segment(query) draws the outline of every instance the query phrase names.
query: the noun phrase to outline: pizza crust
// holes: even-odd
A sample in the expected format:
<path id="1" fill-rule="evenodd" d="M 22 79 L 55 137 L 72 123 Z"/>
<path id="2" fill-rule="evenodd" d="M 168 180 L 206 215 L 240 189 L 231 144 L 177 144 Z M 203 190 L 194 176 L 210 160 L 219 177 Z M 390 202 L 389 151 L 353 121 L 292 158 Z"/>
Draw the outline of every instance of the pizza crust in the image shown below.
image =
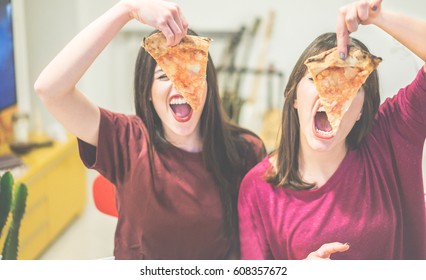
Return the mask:
<path id="1" fill-rule="evenodd" d="M 328 121 L 330 122 L 334 134 L 336 133 L 344 114 L 348 109 L 357 93 L 368 77 L 378 66 L 382 59 L 371 54 L 355 46 L 350 46 L 348 54 L 346 59 L 341 59 L 338 52 L 337 47 L 329 50 L 307 59 L 305 63 L 313 79 L 319 95 L 321 105 L 323 106 L 327 114 Z"/>
<path id="2" fill-rule="evenodd" d="M 198 110 L 201 104 L 202 94 L 204 92 L 206 84 L 206 73 L 208 58 L 208 50 L 211 39 L 206 37 L 187 35 L 183 38 L 179 44 L 174 46 L 168 46 L 166 39 L 163 33 L 159 32 L 152 35 L 144 39 L 141 46 L 152 56 L 174 85 L 179 93 L 183 96 L 194 111 Z"/>

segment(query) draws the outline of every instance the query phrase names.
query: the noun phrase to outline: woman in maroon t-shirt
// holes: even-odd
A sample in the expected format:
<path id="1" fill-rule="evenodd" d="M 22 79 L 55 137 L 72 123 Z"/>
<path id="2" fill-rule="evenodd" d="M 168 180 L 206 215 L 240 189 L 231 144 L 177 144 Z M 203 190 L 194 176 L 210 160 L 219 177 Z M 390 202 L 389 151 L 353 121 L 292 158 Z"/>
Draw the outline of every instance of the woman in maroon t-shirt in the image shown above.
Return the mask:
<path id="1" fill-rule="evenodd" d="M 310 57 L 337 46 L 342 60 L 346 56 L 348 44 L 368 50 L 360 41 L 349 37 L 349 33 L 356 31 L 360 24 L 373 24 L 391 35 L 426 62 L 426 22 L 383 10 L 380 0 L 355 2 L 339 9 L 337 37 L 335 33 L 327 33 L 320 36 L 311 43 L 300 57 L 290 76 L 285 92 L 281 141 L 278 150 L 262 161 L 246 175 L 240 187 L 239 204 L 241 256 L 245 259 L 426 259 L 426 229 L 424 193 L 422 177 L 422 152 L 426 134 L 426 67 L 422 68 L 413 82 L 379 107 L 380 101 L 377 71 L 373 72 L 359 91 L 344 116 L 337 132 L 330 133 L 331 127 L 325 115 L 321 110 L 317 90 L 304 62 Z"/>
<path id="2" fill-rule="evenodd" d="M 246 172 L 264 157 L 265 150 L 262 141 L 251 132 L 231 124 L 225 116 L 221 107 L 214 65 L 209 55 L 206 78 L 207 85 L 203 94 L 202 108 L 195 113 L 152 57 L 141 47 L 136 64 L 135 77 L 135 97 L 136 115 L 128 116 L 103 109 L 90 102 L 76 87 L 77 83 L 96 58 L 126 23 L 133 19 L 159 29 L 165 36 L 169 45 L 177 45 L 188 30 L 188 25 L 178 5 L 167 1 L 122 0 L 77 35 L 52 61 L 42 72 L 35 85 L 35 89 L 48 109 L 67 129 L 78 137 L 81 157 L 87 167 L 96 169 L 116 186 L 118 221 L 116 230 L 114 255 L 116 259 L 230 259 L 239 257 L 238 240 L 237 204 L 238 188 L 242 178 Z"/>

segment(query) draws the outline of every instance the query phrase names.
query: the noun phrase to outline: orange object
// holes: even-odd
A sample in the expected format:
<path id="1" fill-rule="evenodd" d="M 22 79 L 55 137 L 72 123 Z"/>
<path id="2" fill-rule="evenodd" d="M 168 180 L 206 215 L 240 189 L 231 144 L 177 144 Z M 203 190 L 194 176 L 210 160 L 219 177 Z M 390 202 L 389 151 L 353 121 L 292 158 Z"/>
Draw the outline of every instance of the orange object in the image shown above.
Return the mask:
<path id="1" fill-rule="evenodd" d="M 95 178 L 92 188 L 93 193 L 93 197 L 95 205 L 98 210 L 103 213 L 114 217 L 118 217 L 118 214 L 116 206 L 115 191 L 115 186 L 103 176 L 101 174 Z"/>

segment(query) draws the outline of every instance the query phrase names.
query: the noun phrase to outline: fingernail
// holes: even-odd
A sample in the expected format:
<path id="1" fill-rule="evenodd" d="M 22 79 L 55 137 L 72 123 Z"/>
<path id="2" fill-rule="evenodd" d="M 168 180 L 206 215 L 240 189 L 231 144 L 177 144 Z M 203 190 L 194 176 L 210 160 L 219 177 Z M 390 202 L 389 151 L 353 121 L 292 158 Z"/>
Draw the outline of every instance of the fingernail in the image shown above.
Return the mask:
<path id="1" fill-rule="evenodd" d="M 345 57 L 345 55 L 342 51 L 339 55 L 341 59 L 344 59 Z"/>
<path id="2" fill-rule="evenodd" d="M 373 6 L 372 9 L 374 11 L 375 11 L 379 8 L 377 6 Z"/>
<path id="3" fill-rule="evenodd" d="M 344 244 L 349 246 L 352 245 L 348 242 L 347 242 Z"/>

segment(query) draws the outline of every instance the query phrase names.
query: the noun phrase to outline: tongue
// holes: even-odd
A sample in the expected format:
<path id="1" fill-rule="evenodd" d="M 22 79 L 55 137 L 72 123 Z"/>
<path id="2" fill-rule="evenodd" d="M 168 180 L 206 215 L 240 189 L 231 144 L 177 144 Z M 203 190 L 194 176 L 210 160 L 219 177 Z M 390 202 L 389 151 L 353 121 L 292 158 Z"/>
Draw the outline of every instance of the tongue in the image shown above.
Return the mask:
<path id="1" fill-rule="evenodd" d="M 332 128 L 329 121 L 328 122 L 327 114 L 324 112 L 317 112 L 315 116 L 315 125 L 317 129 L 322 130 L 320 131 L 328 132 L 332 131 Z"/>
<path id="2" fill-rule="evenodd" d="M 189 115 L 191 111 L 191 107 L 187 104 L 172 104 L 174 105 L 170 105 L 175 115 L 180 118 L 183 118 Z"/>

